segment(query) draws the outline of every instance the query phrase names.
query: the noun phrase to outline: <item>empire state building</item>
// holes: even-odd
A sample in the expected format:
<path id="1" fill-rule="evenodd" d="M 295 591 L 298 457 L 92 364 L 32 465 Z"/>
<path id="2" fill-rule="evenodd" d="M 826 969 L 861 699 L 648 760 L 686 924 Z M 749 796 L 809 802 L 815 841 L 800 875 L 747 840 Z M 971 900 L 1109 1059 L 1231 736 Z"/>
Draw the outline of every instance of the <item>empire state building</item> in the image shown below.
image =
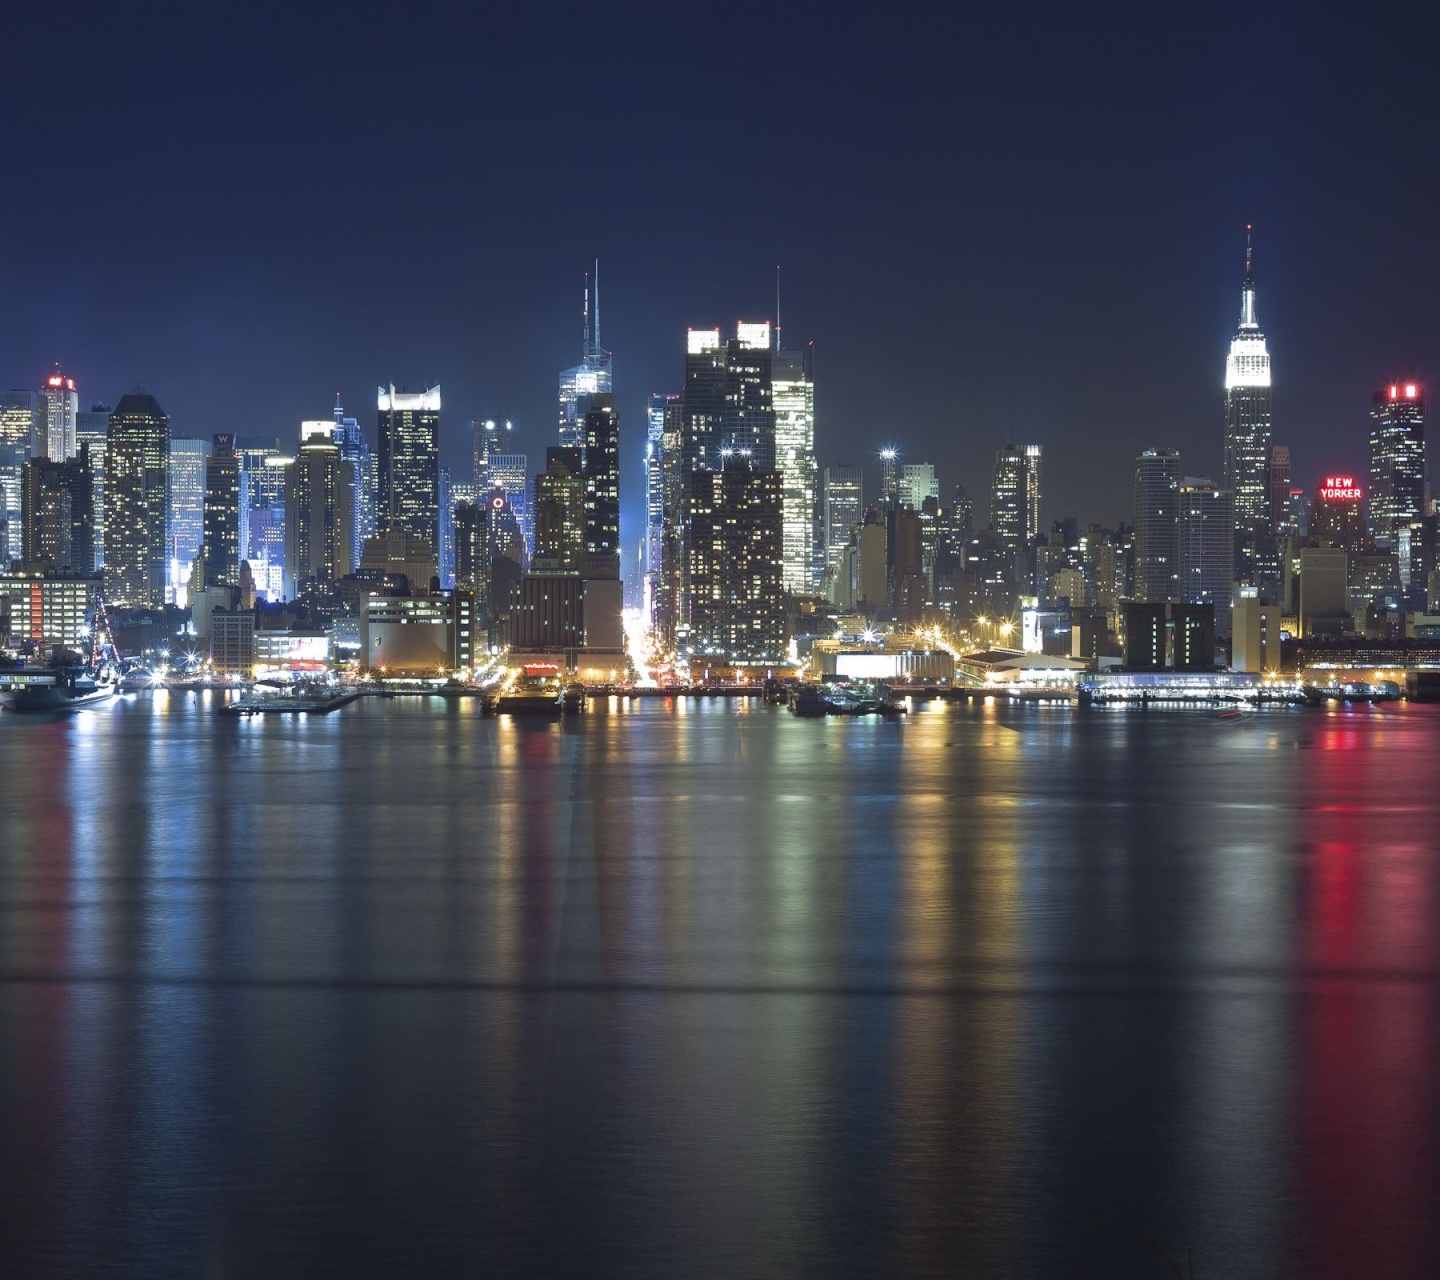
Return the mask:
<path id="1" fill-rule="evenodd" d="M 1249 230 L 1247 226 L 1246 262 L 1240 322 L 1227 357 L 1225 387 L 1226 421 L 1224 448 L 1224 485 L 1233 495 L 1236 541 L 1236 579 L 1252 582 L 1273 556 L 1269 502 L 1268 468 L 1272 442 L 1271 367 L 1265 339 L 1258 325 Z"/>

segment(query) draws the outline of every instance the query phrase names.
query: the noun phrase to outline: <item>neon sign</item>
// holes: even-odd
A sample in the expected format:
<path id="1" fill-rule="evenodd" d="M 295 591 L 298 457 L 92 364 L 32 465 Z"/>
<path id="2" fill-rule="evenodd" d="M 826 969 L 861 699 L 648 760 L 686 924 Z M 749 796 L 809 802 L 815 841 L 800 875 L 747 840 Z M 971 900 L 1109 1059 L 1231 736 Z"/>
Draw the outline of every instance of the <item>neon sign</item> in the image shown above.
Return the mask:
<path id="1" fill-rule="evenodd" d="M 1353 476 L 1327 476 L 1318 490 L 1320 499 L 1331 501 L 1360 501 L 1363 497 L 1363 489 L 1356 484 Z"/>

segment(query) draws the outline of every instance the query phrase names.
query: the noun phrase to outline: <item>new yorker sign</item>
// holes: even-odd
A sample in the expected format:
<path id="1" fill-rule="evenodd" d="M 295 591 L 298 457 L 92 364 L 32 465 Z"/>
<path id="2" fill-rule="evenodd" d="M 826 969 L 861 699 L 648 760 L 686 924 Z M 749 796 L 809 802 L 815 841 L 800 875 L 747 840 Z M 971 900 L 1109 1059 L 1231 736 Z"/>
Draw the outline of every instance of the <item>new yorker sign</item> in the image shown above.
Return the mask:
<path id="1" fill-rule="evenodd" d="M 1319 489 L 1319 497 L 1324 500 L 1339 501 L 1357 501 L 1363 498 L 1363 489 L 1356 484 L 1353 476 L 1327 476 Z"/>

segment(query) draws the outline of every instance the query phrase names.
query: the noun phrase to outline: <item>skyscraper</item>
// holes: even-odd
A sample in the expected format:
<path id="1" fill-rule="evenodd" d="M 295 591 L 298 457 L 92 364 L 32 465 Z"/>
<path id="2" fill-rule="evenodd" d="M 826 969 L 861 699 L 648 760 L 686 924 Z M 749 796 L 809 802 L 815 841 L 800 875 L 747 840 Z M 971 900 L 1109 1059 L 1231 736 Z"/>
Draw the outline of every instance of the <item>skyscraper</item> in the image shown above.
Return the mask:
<path id="1" fill-rule="evenodd" d="M 1134 598 L 1141 601 L 1164 602 L 1176 597 L 1179 583 L 1178 498 L 1180 458 L 1178 452 L 1168 449 L 1147 449 L 1136 459 L 1134 485 Z"/>
<path id="2" fill-rule="evenodd" d="M 691 535 L 689 545 L 691 564 L 690 646 L 692 653 L 734 665 L 773 665 L 785 659 L 785 603 L 783 591 L 783 503 L 781 474 L 756 467 L 748 456 L 738 452 L 725 456 L 723 470 L 696 472 L 692 477 Z"/>
<path id="3" fill-rule="evenodd" d="M 22 468 L 34 452 L 36 415 L 36 395 L 33 391 L 18 389 L 0 393 L 0 519 L 3 523 L 4 537 L 0 541 L 0 558 L 6 563 L 22 556 Z"/>
<path id="4" fill-rule="evenodd" d="M 1029 463 L 1025 451 L 1017 445 L 1008 444 L 997 451 L 992 484 L 991 523 L 1007 568 L 1015 566 L 1014 575 L 1008 579 L 1013 584 L 1019 581 L 1019 564 L 1027 543 L 1027 524 L 1029 516 Z"/>
<path id="5" fill-rule="evenodd" d="M 880 450 L 881 469 L 880 500 L 882 504 L 893 505 L 899 501 L 899 475 L 898 450 L 888 446 Z"/>
<path id="6" fill-rule="evenodd" d="M 39 456 L 24 463 L 22 482 L 22 559 L 27 567 L 49 567 L 86 574 L 93 573 L 94 553 L 93 483 L 88 447 L 83 447 L 79 456 L 58 462 Z"/>
<path id="7" fill-rule="evenodd" d="M 1371 535 L 1376 541 L 1393 547 L 1398 530 L 1420 520 L 1424 515 L 1426 469 L 1423 388 L 1413 381 L 1392 384 L 1374 393 L 1371 411 L 1369 521 Z"/>
<path id="8" fill-rule="evenodd" d="M 810 594 L 816 589 L 816 513 L 815 400 L 813 344 L 794 351 L 777 347 L 772 359 L 775 467 L 782 475 L 784 590 L 793 594 Z"/>
<path id="9" fill-rule="evenodd" d="M 236 446 L 241 460 L 240 537 L 242 559 L 249 563 L 258 590 L 268 600 L 280 600 L 284 590 L 285 536 L 285 469 L 295 458 L 282 454 L 277 437 L 238 437 Z"/>
<path id="10" fill-rule="evenodd" d="M 167 477 L 170 460 L 170 421 L 154 396 L 139 388 L 121 398 L 110 417 L 106 465 L 106 594 L 113 602 L 135 606 L 158 606 L 164 604 L 168 550 L 167 525 Z"/>
<path id="11" fill-rule="evenodd" d="M 77 447 L 76 440 L 77 417 L 79 410 L 75 380 L 65 375 L 57 363 L 53 372 L 47 376 L 38 394 L 38 409 L 44 435 L 44 454 L 52 461 L 59 462 L 75 456 Z M 37 440 L 37 454 L 41 451 Z"/>
<path id="12" fill-rule="evenodd" d="M 377 470 L 376 457 L 357 419 L 345 415 L 338 391 L 333 412 L 335 419 L 334 441 L 340 449 L 342 460 L 350 463 L 355 469 L 355 511 L 351 522 L 354 542 L 352 561 L 358 566 L 363 541 L 377 534 Z"/>
<path id="13" fill-rule="evenodd" d="M 725 399 L 721 430 L 721 449 L 749 456 L 760 470 L 776 468 L 776 416 L 774 404 L 772 329 L 769 322 L 741 322 L 737 323 L 736 337 L 727 344 Z"/>
<path id="14" fill-rule="evenodd" d="M 438 561 L 440 527 L 438 428 L 441 409 L 441 390 L 438 386 L 419 393 L 400 392 L 392 385 L 378 388 L 378 514 L 385 533 L 400 531 L 428 541 Z"/>
<path id="15" fill-rule="evenodd" d="M 1271 529 L 1277 539 L 1289 532 L 1290 520 L 1289 502 L 1292 484 L 1292 462 L 1288 445 L 1276 444 L 1271 447 L 1268 464 L 1269 510 L 1268 514 Z"/>
<path id="16" fill-rule="evenodd" d="M 824 468 L 823 499 L 824 510 L 822 522 L 825 541 L 825 567 L 831 571 L 837 570 L 843 550 L 850 544 L 853 532 L 861 523 L 863 516 L 863 468 L 849 465 L 837 465 Z"/>
<path id="17" fill-rule="evenodd" d="M 1234 519 L 1231 494 L 1217 488 L 1210 478 L 1186 477 L 1178 485 L 1178 600 L 1214 605 L 1216 633 L 1228 637 L 1233 573 Z"/>
<path id="18" fill-rule="evenodd" d="M 593 396 L 584 421 L 585 435 L 583 469 L 585 488 L 584 577 L 619 579 L 619 509 L 620 487 L 619 449 L 619 420 L 610 395 Z"/>
<path id="19" fill-rule="evenodd" d="M 1026 487 L 1025 534 L 1027 544 L 1034 544 L 1039 536 L 1041 525 L 1042 446 L 1038 444 L 1027 444 L 1024 449 L 1026 472 Z"/>
<path id="20" fill-rule="evenodd" d="M 643 547 L 643 607 L 645 616 L 653 620 L 663 545 L 664 513 L 664 445 L 666 405 L 670 398 L 662 393 L 652 393 L 647 400 L 647 433 L 644 466 L 646 502 L 646 520 Z"/>
<path id="21" fill-rule="evenodd" d="M 939 484 L 934 465 L 927 463 L 904 464 L 900 467 L 897 487 L 898 499 L 900 506 L 907 506 L 918 512 L 922 510 L 927 498 L 939 499 Z"/>
<path id="22" fill-rule="evenodd" d="M 342 459 L 330 421 L 302 422 L 299 453 L 286 469 L 285 594 L 291 598 L 302 598 L 319 585 L 333 582 L 355 571 L 351 522 L 354 517 L 355 465 Z"/>
<path id="23" fill-rule="evenodd" d="M 1273 554 L 1270 503 L 1269 467 L 1272 438 L 1271 393 L 1271 366 L 1265 338 L 1258 324 L 1250 238 L 1248 229 L 1240 322 L 1227 358 L 1225 384 L 1226 415 L 1223 488 L 1233 495 L 1236 536 L 1236 580 L 1250 583 L 1268 575 Z"/>
<path id="24" fill-rule="evenodd" d="M 574 447 L 553 447 L 547 450 L 547 468 L 535 480 L 535 537 L 531 568 L 536 573 L 579 572 L 583 562 L 585 539 L 585 486 L 581 451 Z"/>
<path id="25" fill-rule="evenodd" d="M 172 437 L 168 473 L 168 539 L 169 543 L 168 600 L 179 605 L 184 604 L 194 562 L 200 556 L 204 535 L 204 508 L 207 443 L 200 439 Z"/>
<path id="26" fill-rule="evenodd" d="M 563 371 L 559 377 L 559 439 L 562 446 L 584 447 L 584 421 L 596 395 L 610 395 L 612 391 L 612 354 L 600 344 L 598 261 L 595 268 L 593 324 L 592 328 L 591 295 L 588 275 L 584 292 L 582 358 L 580 365 Z"/>
<path id="27" fill-rule="evenodd" d="M 89 409 L 78 412 L 76 427 L 76 441 L 77 453 L 81 445 L 88 445 L 94 487 L 93 502 L 95 529 L 95 568 L 97 572 L 103 569 L 104 555 L 104 531 L 105 527 L 104 480 L 110 406 L 97 400 Z"/>
<path id="28" fill-rule="evenodd" d="M 217 433 L 212 438 L 212 450 L 205 463 L 205 482 L 203 516 L 204 586 L 238 586 L 240 557 L 240 458 L 235 449 L 235 436 L 230 433 Z"/>

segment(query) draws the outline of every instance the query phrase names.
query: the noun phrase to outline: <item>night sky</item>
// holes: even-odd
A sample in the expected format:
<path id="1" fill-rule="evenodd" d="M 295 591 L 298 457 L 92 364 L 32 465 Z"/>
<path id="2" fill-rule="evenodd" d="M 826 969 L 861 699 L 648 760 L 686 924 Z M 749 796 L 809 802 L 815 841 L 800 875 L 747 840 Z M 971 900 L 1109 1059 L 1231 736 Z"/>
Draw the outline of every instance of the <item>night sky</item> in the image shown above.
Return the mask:
<path id="1" fill-rule="evenodd" d="M 34 387 L 55 359 L 79 378 L 82 400 L 115 400 L 138 381 L 159 397 L 182 436 L 226 430 L 294 439 L 300 419 L 327 415 L 337 388 L 373 437 L 375 384 L 442 384 L 444 455 L 467 480 L 470 418 L 510 415 L 535 470 L 554 439 L 556 373 L 579 359 L 582 273 L 601 259 L 603 343 L 613 350 L 624 437 L 626 541 L 638 534 L 645 396 L 680 389 L 685 329 L 772 316 L 774 264 L 783 264 L 785 345 L 816 343 L 819 462 L 867 461 L 887 441 L 983 496 L 997 445 L 1038 440 L 1046 446 L 1045 518 L 1129 519 L 1132 456 L 1147 445 L 1180 447 L 1187 473 L 1219 472 L 1224 354 L 1238 316 L 1244 223 L 1255 222 L 1260 316 L 1274 358 L 1276 439 L 1291 445 L 1300 482 L 1336 468 L 1363 469 L 1370 392 L 1396 374 L 1426 379 L 1440 356 L 1436 24 L 1423 10 L 1195 7 L 1185 20 L 1151 6 L 1095 17 L 1086 6 L 1007 6 L 1007 13 L 742 6 L 334 6 L 297 19 L 287 6 L 32 7 L 6 15 L 0 219 L 0 383 Z"/>

